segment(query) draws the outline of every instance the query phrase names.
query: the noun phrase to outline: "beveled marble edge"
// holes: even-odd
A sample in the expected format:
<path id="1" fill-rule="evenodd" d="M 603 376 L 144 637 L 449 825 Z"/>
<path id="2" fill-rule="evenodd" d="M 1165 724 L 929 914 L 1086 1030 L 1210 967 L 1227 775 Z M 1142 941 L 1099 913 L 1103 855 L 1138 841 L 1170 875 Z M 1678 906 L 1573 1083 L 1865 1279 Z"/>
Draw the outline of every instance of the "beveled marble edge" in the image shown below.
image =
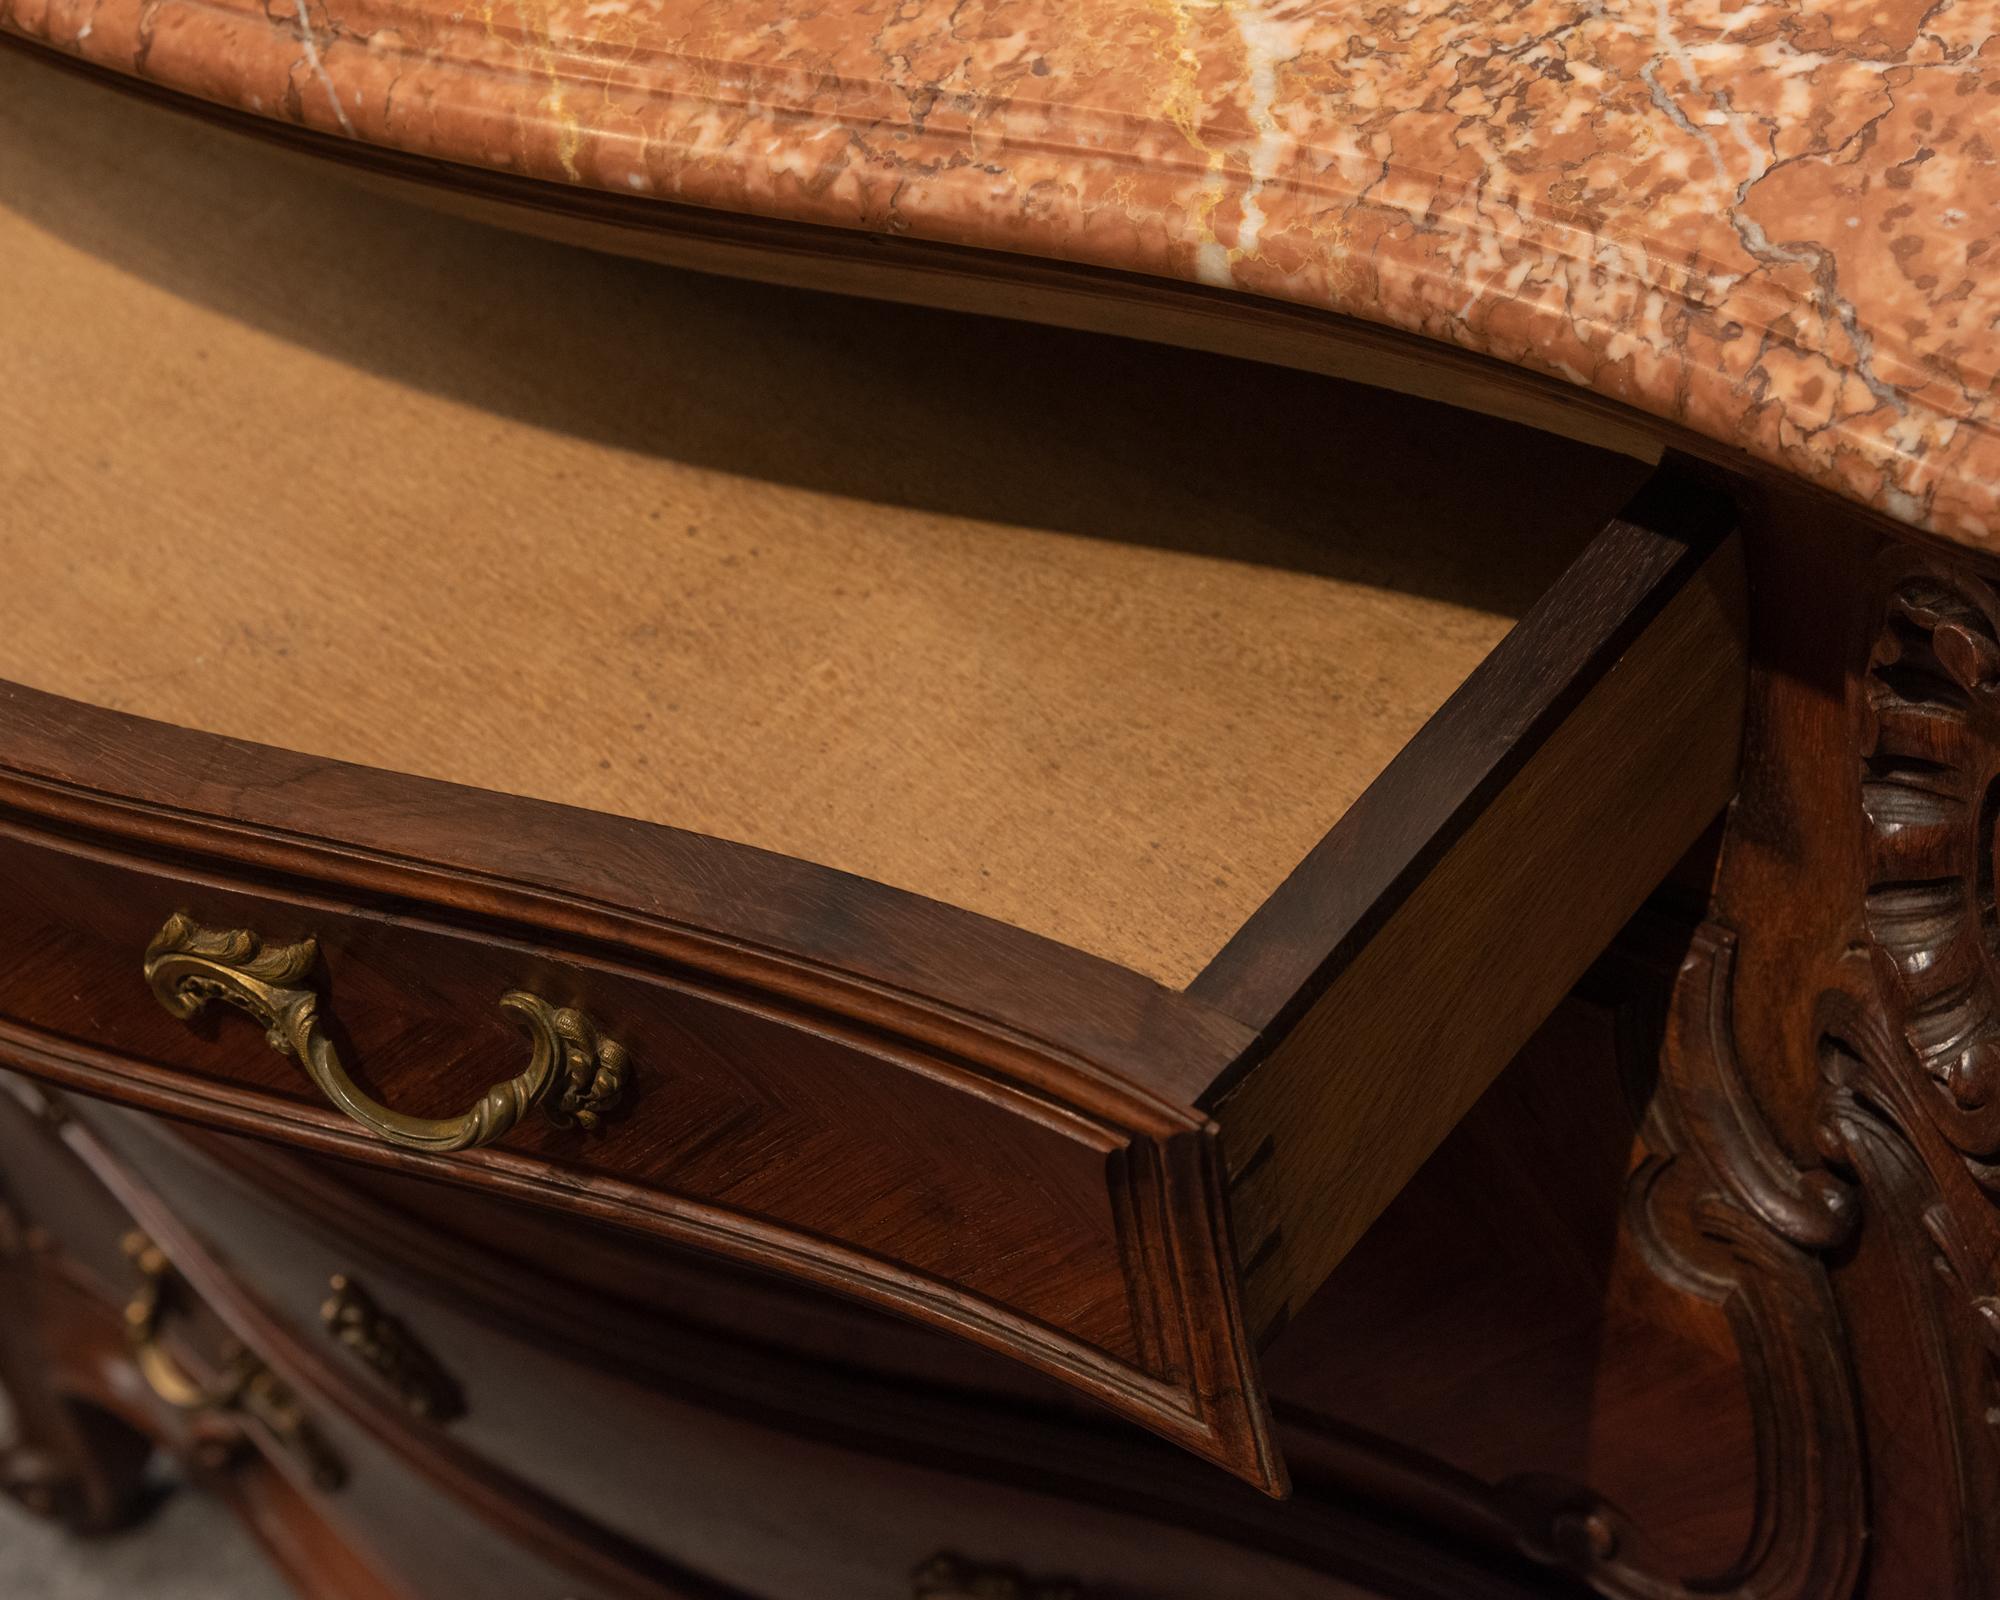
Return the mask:
<path id="1" fill-rule="evenodd" d="M 2000 279 L 1980 269 L 2000 230 L 2000 0 L 1815 8 L 1764 3 L 1595 6 L 1409 0 L 1400 8 L 1198 0 L 847 0 L 812 8 L 768 0 L 155 0 L 0 0 L 0 28 L 168 90 L 393 150 L 611 192 L 1098 265 L 1239 290 L 1373 320 L 1591 388 L 1949 540 L 2000 545 L 2000 442 L 1992 425 Z"/>

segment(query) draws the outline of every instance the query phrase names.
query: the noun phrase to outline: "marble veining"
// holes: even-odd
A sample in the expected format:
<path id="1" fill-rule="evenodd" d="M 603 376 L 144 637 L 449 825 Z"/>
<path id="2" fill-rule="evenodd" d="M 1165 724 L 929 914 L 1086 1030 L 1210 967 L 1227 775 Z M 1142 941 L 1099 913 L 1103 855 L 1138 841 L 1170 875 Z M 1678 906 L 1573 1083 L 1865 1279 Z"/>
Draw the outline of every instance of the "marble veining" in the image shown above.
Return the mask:
<path id="1" fill-rule="evenodd" d="M 2000 279 L 1988 266 L 2000 229 L 2000 0 L 1399 0 L 84 0 L 0 0 L 0 28 L 178 91 L 382 146 L 617 192 L 1097 264 L 1221 286 L 1364 317 L 1568 380 L 1710 436 L 1952 541 L 2000 548 L 2000 442 L 1994 422 Z"/>

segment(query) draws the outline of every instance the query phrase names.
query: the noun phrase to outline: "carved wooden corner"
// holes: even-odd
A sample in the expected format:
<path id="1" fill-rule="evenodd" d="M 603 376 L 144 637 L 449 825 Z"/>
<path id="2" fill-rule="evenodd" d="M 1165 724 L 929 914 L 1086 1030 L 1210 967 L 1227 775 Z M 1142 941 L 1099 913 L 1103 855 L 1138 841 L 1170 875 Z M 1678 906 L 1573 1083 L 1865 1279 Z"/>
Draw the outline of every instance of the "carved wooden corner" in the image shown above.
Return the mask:
<path id="1" fill-rule="evenodd" d="M 1817 1042 L 1824 1084 L 1820 1134 L 1827 1155 L 1855 1174 L 1878 1239 L 1894 1243 L 1865 1262 L 1874 1317 L 1895 1316 L 1895 1339 L 1927 1388 L 1929 1403 L 1911 1425 L 1931 1433 L 1930 1495 L 1939 1541 L 1952 1550 L 1951 1594 L 2000 1595 L 2000 1149 L 2000 922 L 1995 903 L 1995 856 L 2000 844 L 2000 591 L 1979 576 L 1925 559 L 1893 570 L 1880 605 L 1880 626 L 1853 694 L 1852 719 L 1859 786 L 1863 933 L 1818 999 Z"/>
<path id="2" fill-rule="evenodd" d="M 2000 1594 L 2000 920 L 1996 910 L 1996 851 L 2000 849 L 2000 590 L 1974 575 L 1904 553 L 1880 573 L 1868 619 L 1857 608 L 1849 643 L 1820 616 L 1779 643 L 1792 654 L 1763 677 L 1757 760 L 1782 777 L 1746 794 L 1732 814 L 1712 921 L 1696 930 L 1676 977 L 1629 1197 L 1631 1231 L 1650 1267 L 1670 1284 L 1724 1307 L 1742 1352 L 1755 1420 L 1758 1468 L 1751 1536 L 1733 1570 L 1687 1583 L 1625 1565 L 1626 1532 L 1615 1509 L 1581 1494 L 1550 1506 L 1549 1540 L 1602 1593 L 1653 1599 L 1697 1593 L 1816 1600 L 1856 1595 L 1991 1600 Z M 1845 707 L 1823 688 L 1846 677 Z"/>
<path id="3" fill-rule="evenodd" d="M 1851 1183 L 1823 1168 L 1798 1166 L 1774 1138 L 1739 1065 L 1731 1026 L 1736 941 L 1727 929 L 1709 923 L 1687 936 L 1659 925 L 1642 929 L 1606 962 L 1621 993 L 1640 987 L 1630 969 L 1654 969 L 1686 943 L 1664 1016 L 1639 1026 L 1644 1042 L 1659 1041 L 1658 1081 L 1634 1087 L 1646 1098 L 1641 1155 L 1628 1182 L 1626 1227 L 1650 1270 L 1681 1291 L 1722 1307 L 1742 1353 L 1754 1423 L 1758 1469 L 1750 1533 L 1740 1556 L 1723 1572 L 1684 1577 L 1646 1566 L 1639 1533 L 1617 1507 L 1582 1486 L 1530 1480 L 1508 1486 L 1535 1509 L 1536 1544 L 1604 1595 L 1635 1600 L 1689 1600 L 1698 1595 L 1763 1600 L 1839 1600 L 1853 1592 L 1863 1565 L 1865 1510 L 1860 1417 L 1828 1263 L 1852 1238 L 1859 1212 Z"/>

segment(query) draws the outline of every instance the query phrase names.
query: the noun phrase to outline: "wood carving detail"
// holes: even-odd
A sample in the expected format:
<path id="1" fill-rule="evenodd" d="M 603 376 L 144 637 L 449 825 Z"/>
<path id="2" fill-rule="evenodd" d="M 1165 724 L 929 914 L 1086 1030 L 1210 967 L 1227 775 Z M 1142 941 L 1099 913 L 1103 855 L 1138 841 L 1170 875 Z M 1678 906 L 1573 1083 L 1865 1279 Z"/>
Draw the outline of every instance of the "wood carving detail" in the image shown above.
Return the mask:
<path id="1" fill-rule="evenodd" d="M 1819 1139 L 1830 1160 L 1854 1174 L 1896 1246 L 1895 1270 L 1876 1292 L 1896 1297 L 1908 1345 L 1931 1386 L 1939 1498 L 1962 1594 L 2000 1595 L 2000 1167 L 2000 916 L 1996 912 L 1996 848 L 2000 848 L 2000 589 L 1975 576 L 1926 561 L 1894 574 L 1854 705 L 1866 881 L 1862 940 L 1841 960 L 1817 1007 L 1818 1042 L 1824 1086 Z"/>
<path id="2" fill-rule="evenodd" d="M 1995 852 L 2000 852 L 2000 590 L 1970 575 L 1925 565 L 1891 591 L 1859 708 L 1869 872 L 1868 929 L 1887 1022 L 1921 1071 L 1916 1076 L 1850 991 L 1824 1002 L 1846 1026 L 1829 1028 L 1829 1070 L 1841 1098 L 1830 1111 L 1830 1138 L 1845 1148 L 1854 1117 L 1869 1109 L 1904 1137 L 1937 1194 L 1921 1218 L 1943 1280 L 1956 1286 L 1990 1366 L 1979 1413 L 2000 1425 L 2000 1233 L 1993 1209 L 1961 1196 L 1960 1172 L 1989 1198 L 2000 1199 L 2000 913 L 1996 912 Z M 1953 1174 L 1929 1151 L 1925 1128 L 1935 1129 L 1960 1159 Z"/>
<path id="3" fill-rule="evenodd" d="M 386 1313 L 362 1286 L 342 1273 L 330 1279 L 328 1297 L 321 1306 L 321 1319 L 331 1335 L 388 1384 L 412 1414 L 427 1421 L 446 1424 L 466 1414 L 462 1388 L 401 1320 Z"/>
<path id="4" fill-rule="evenodd" d="M 1965 1163 L 1924 1116 L 1933 1080 L 1905 1043 L 1894 1007 L 1869 989 L 1872 976 L 1859 957 L 1847 963 L 1847 983 L 1820 996 L 1820 1056 L 1826 1081 L 1819 1139 L 1830 1160 L 1850 1171 L 1869 1197 L 1871 1216 L 1893 1243 L 1896 1271 L 1886 1290 L 1894 1294 L 1916 1368 L 1933 1386 L 1938 1403 L 1931 1410 L 1950 1472 L 1932 1491 L 1949 1502 L 1945 1520 L 1957 1545 L 1954 1595 L 1989 1596 L 2000 1592 L 1994 1517 L 2000 1510 L 2000 1327 L 1994 1318 L 2000 1285 L 2000 1216 L 1980 1192 Z"/>
<path id="5" fill-rule="evenodd" d="M 1724 1307 L 1743 1354 L 1755 1419 L 1758 1469 L 1751 1531 L 1741 1556 L 1725 1573 L 1687 1579 L 1655 1572 L 1635 1558 L 1636 1532 L 1617 1509 L 1585 1488 L 1533 1480 L 1510 1486 L 1540 1509 L 1547 1551 L 1608 1596 L 1674 1600 L 1699 1594 L 1777 1600 L 1836 1600 L 1853 1592 L 1862 1569 L 1865 1519 L 1861 1432 L 1849 1358 L 1824 1259 L 1851 1240 L 1860 1215 L 1851 1183 L 1824 1169 L 1801 1169 L 1774 1139 L 1737 1063 L 1731 1008 L 1736 941 L 1712 923 L 1697 930 L 1675 986 L 1657 1083 L 1642 1133 L 1646 1154 L 1632 1174 L 1626 1199 L 1632 1236 L 1654 1272 L 1684 1292 Z"/>
<path id="6" fill-rule="evenodd" d="M 1940 1128 L 1990 1195 L 2000 1192 L 2000 1042 L 2000 923 L 1995 907 L 1995 823 L 2000 814 L 2000 593 L 1982 581 L 1925 567 L 1896 585 L 1888 599 L 1885 622 L 1872 650 L 1858 708 L 1866 873 L 1866 927 L 1895 1025 L 1933 1089 L 1917 1110 Z"/>

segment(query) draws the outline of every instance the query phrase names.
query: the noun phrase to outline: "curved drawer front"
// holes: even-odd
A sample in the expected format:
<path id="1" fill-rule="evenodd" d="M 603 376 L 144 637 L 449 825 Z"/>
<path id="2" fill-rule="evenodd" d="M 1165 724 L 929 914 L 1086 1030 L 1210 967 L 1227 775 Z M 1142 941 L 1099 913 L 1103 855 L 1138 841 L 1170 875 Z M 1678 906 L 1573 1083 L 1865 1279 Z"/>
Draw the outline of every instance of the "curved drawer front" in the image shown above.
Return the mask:
<path id="1" fill-rule="evenodd" d="M 1301 1306 L 1734 792 L 1744 698 L 1742 563 L 1728 503 L 1699 480 L 1664 470 L 1584 550 L 1183 990 L 1029 932 L 822 867 L 656 824 L 367 769 L 152 723 L 0 683 L 0 1064 L 117 1100 L 619 1224 L 878 1304 L 1024 1360 L 1275 1494 L 1285 1490 L 1254 1350 Z"/>
<path id="2" fill-rule="evenodd" d="M 528 1547 L 523 1540 L 504 1541 L 491 1522 L 428 1480 L 337 1409 L 321 1403 L 310 1413 L 327 1449 L 341 1462 L 344 1476 L 337 1490 L 294 1484 L 371 1564 L 390 1572 L 399 1590 L 417 1600 L 436 1600 L 476 1592 L 482 1600 L 711 1600 L 701 1589 L 608 1582 Z M 273 1448 L 274 1463 L 282 1472 L 295 1470 L 280 1448 Z"/>
<path id="3" fill-rule="evenodd" d="M 336 1230 L 311 1197 L 301 1212 L 144 1117 L 78 1100 L 71 1110 L 134 1179 L 199 1238 L 202 1250 L 285 1329 L 268 1358 L 307 1385 L 321 1362 L 407 1418 L 413 1459 L 435 1452 L 437 1432 L 500 1472 L 726 1595 L 819 1600 L 949 1600 L 994 1593 L 1079 1600 L 1210 1600 L 1218 1594 L 1254 1594 L 1274 1600 L 1358 1600 L 1361 1591 L 1288 1562 L 1191 1531 L 857 1451 L 698 1402 L 705 1374 L 687 1373 L 684 1394 L 602 1364 L 602 1354 L 518 1328 L 342 1235 L 362 1213 L 350 1213 Z M 598 1318 L 574 1301 L 561 1315 L 594 1330 Z M 371 1505 L 356 1536 L 373 1536 Z"/>
<path id="4" fill-rule="evenodd" d="M 1017 1355 L 1248 1475 L 1272 1482 L 1256 1400 L 1234 1376 L 1241 1354 L 1208 1133 L 1197 1118 L 1112 1087 L 1085 1107 L 1033 1082 L 1058 1078 L 1026 1048 L 977 1043 L 974 1030 L 899 1013 L 895 999 L 808 1003 L 736 977 L 511 936 L 380 896 L 365 901 L 292 880 L 278 889 L 244 874 L 46 829 L 22 813 L 0 810 L 0 878 L 10 889 L 0 933 L 0 1058 L 42 1077 L 307 1147 L 441 1175 L 671 1237 L 893 1307 Z M 336 1106 L 301 1063 L 324 1049 L 360 1100 L 407 1121 L 455 1118 L 529 1064 L 536 1027 L 522 1028 L 523 995 L 623 1048 L 622 1091 L 593 1126 L 534 1104 L 482 1148 L 449 1153 L 406 1148 Z M 197 950 L 193 1016 L 172 1015 L 147 980 L 148 953 Z M 314 1013 L 285 1050 L 271 1008 L 228 988 L 236 979 Z M 188 927 L 253 935 L 233 943 L 186 936 Z"/>
<path id="5" fill-rule="evenodd" d="M 303 1594 L 407 1600 L 750 1600 L 656 1559 L 463 1454 L 426 1448 L 394 1415 L 347 1386 L 348 1369 L 310 1337 L 271 1318 L 134 1172 L 91 1135 L 78 1142 L 66 1112 L 41 1119 L 0 1075 L 0 1169 L 9 1201 L 50 1241 L 33 1252 L 40 1279 L 26 1315 L 47 1347 L 81 1363 L 50 1371 L 60 1394 L 110 1408 L 182 1457 L 195 1484 L 221 1492 Z M 53 1290 L 61 1305 L 53 1321 L 40 1304 Z"/>

